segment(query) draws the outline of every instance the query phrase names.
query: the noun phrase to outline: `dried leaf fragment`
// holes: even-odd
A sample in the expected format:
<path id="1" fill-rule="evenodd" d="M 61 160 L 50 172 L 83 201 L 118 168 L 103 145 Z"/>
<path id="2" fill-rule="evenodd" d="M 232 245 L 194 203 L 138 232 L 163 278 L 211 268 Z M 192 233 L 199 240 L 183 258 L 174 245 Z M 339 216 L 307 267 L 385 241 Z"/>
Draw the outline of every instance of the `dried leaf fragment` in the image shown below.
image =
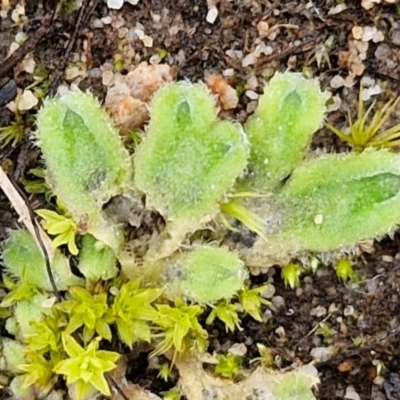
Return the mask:
<path id="1" fill-rule="evenodd" d="M 129 383 L 121 388 L 124 394 L 128 399 L 141 400 L 161 400 L 161 398 L 154 394 L 141 388 L 140 386 L 130 383 Z M 123 397 L 119 394 L 115 394 L 115 395 L 111 397 L 111 400 L 123 400 Z"/>
<path id="2" fill-rule="evenodd" d="M 228 380 L 215 377 L 205 371 L 202 366 L 202 362 L 194 357 L 187 357 L 176 360 L 176 366 L 178 369 L 180 377 L 178 383 L 184 395 L 190 400 L 200 400 L 213 399 L 217 400 L 234 399 L 280 400 L 298 399 L 305 400 L 314 400 L 315 398 L 312 393 L 311 388 L 318 384 L 317 370 L 311 365 L 304 366 L 296 370 L 284 373 L 267 372 L 261 367 L 249 373 L 247 377 L 238 383 Z"/>
<path id="3" fill-rule="evenodd" d="M 111 77 L 107 70 L 103 72 L 103 82 L 108 88 L 105 103 L 105 107 L 110 113 L 116 126 L 120 129 L 121 133 L 125 134 L 132 130 L 141 128 L 148 119 L 148 113 L 146 104 L 157 90 L 165 84 L 173 80 L 173 73 L 171 67 L 163 64 L 151 65 L 144 62 L 137 66 L 134 70 L 123 76 L 119 76 L 115 75 Z M 104 76 L 107 78 L 104 83 Z"/>

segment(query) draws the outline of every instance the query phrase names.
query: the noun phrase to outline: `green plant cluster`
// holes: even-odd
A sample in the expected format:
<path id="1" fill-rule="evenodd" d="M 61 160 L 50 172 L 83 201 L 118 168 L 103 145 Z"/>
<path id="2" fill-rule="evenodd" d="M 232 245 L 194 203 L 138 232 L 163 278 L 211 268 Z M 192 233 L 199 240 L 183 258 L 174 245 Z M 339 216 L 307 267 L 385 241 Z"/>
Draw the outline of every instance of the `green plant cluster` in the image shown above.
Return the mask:
<path id="1" fill-rule="evenodd" d="M 13 395 L 24 400 L 29 399 L 33 391 L 41 397 L 55 395 L 54 388 L 60 377 L 64 378 L 69 389 L 69 396 L 78 400 L 85 399 L 99 392 L 107 396 L 111 394 L 107 373 L 118 367 L 117 361 L 122 355 L 114 351 L 99 350 L 99 346 L 107 342 L 112 343 L 117 338 L 124 345 L 132 349 L 134 345 L 145 343 L 151 344 L 154 349 L 151 356 L 164 354 L 171 357 L 172 363 L 178 355 L 194 351 L 204 352 L 208 345 L 208 334 L 197 318 L 207 310 L 206 304 L 190 304 L 177 297 L 174 302 L 168 301 L 160 287 L 142 287 L 139 280 L 131 280 L 124 283 L 118 278 L 105 281 L 98 281 L 88 289 L 81 286 L 69 286 L 62 302 L 56 302 L 52 293 L 37 285 L 27 283 L 25 274 L 22 279 L 15 282 L 6 274 L 3 278 L 8 292 L 0 304 L 1 309 L 7 311 L 4 315 L 8 332 L 15 336 L 15 340 L 4 339 L 0 367 L 15 375 L 10 385 Z M 243 311 L 260 320 L 261 305 L 264 301 L 260 296 L 265 287 L 251 289 L 244 288 L 239 295 L 243 304 Z M 26 236 L 33 250 L 39 252 L 33 239 Z M 24 231 L 17 231 L 12 234 L 20 237 L 28 233 Z M 6 253 L 6 262 L 11 262 Z M 40 265 L 36 265 L 36 270 L 40 270 Z"/>
<path id="2" fill-rule="evenodd" d="M 383 129 L 384 125 L 395 110 L 400 100 L 400 97 L 390 100 L 381 107 L 376 113 L 371 116 L 371 114 L 376 102 L 373 102 L 366 112 L 362 98 L 362 90 L 360 90 L 358 102 L 358 111 L 357 118 L 353 123 L 350 112 L 348 116 L 349 125 L 350 125 L 348 133 L 335 127 L 328 123 L 325 124 L 328 129 L 335 133 L 338 137 L 352 146 L 359 151 L 369 147 L 394 147 L 400 145 L 400 123 L 387 129 Z"/>
<path id="3" fill-rule="evenodd" d="M 55 383 L 63 376 L 70 398 L 81 400 L 100 393 L 107 396 L 111 393 L 107 374 L 119 366 L 115 344 L 129 348 L 148 342 L 153 356 L 163 354 L 174 362 L 181 354 L 206 350 L 208 333 L 198 320 L 208 306 L 212 308 L 205 323 L 220 319 L 229 330 L 239 329 L 242 312 L 261 322 L 263 306 L 269 304 L 262 296 L 268 285 L 253 288 L 247 287 L 248 267 L 266 267 L 275 263 L 285 265 L 292 258 L 305 253 L 332 251 L 392 231 L 400 221 L 400 156 L 387 150 L 371 149 L 358 153 L 315 155 L 308 150 L 312 136 L 322 124 L 325 113 L 325 99 L 316 83 L 297 73 L 275 74 L 266 87 L 255 112 L 244 125 L 219 119 L 214 99 L 204 85 L 185 82 L 168 83 L 155 94 L 150 105 L 150 121 L 138 145 L 128 149 L 113 126 L 110 118 L 92 95 L 76 91 L 46 101 L 37 118 L 36 142 L 42 151 L 45 169 L 39 189 L 56 198 L 56 210 L 37 210 L 45 229 L 53 237 L 53 250 L 46 258 L 33 237 L 25 230 L 12 231 L 3 249 L 4 281 L 8 294 L 2 300 L 7 330 L 15 339 L 3 339 L 2 367 L 13 376 L 10 387 L 15 397 L 25 400 L 35 392 L 39 398 L 61 396 Z M 286 284 L 293 287 L 298 284 L 302 268 L 289 263 L 281 272 Z M 219 373 L 231 376 L 238 359 L 220 358 Z M 340 279 L 347 280 L 350 273 L 340 265 Z M 72 256 L 80 277 L 72 273 Z M 49 275 L 47 260 L 51 265 L 52 280 Z"/>

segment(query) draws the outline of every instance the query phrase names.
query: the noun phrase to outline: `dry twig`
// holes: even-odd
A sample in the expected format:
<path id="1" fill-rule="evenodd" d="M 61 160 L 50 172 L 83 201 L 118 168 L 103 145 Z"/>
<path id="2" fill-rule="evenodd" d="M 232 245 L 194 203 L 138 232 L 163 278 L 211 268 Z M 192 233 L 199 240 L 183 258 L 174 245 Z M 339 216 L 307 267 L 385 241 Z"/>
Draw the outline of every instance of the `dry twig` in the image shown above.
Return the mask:
<path id="1" fill-rule="evenodd" d="M 7 176 L 0 166 L 0 186 L 18 214 L 20 220 L 31 234 L 37 243 L 38 246 L 44 257 L 48 276 L 54 292 L 58 301 L 61 301 L 61 296 L 57 288 L 51 268 L 51 263 L 54 257 L 55 252 L 50 239 L 37 222 L 34 215 L 33 211 L 28 204 L 29 204 L 23 195 Z"/>
<path id="2" fill-rule="evenodd" d="M 31 214 L 29 208 L 24 200 L 6 174 L 0 166 L 0 187 L 3 191 L 7 197 L 17 213 L 21 222 L 25 225 L 26 229 L 30 232 L 32 236 L 36 239 L 36 231 L 33 224 L 36 224 L 39 231 L 42 241 L 51 260 L 54 255 L 54 250 L 51 244 L 51 240 L 40 226 L 35 222 L 37 221 L 32 221 Z"/>

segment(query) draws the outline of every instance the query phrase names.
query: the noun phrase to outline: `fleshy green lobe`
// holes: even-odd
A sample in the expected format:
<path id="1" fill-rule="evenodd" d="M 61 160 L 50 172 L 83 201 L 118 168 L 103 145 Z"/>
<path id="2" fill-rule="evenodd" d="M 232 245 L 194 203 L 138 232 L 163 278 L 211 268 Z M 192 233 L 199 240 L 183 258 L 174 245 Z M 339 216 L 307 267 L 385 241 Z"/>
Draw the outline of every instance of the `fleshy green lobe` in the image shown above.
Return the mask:
<path id="1" fill-rule="evenodd" d="M 400 155 L 383 150 L 376 151 L 366 151 L 360 154 L 355 153 L 330 155 L 304 163 L 296 169 L 282 191 L 281 197 L 284 207 L 282 231 L 279 235 L 284 242 L 310 251 L 329 251 L 345 245 L 352 245 L 361 240 L 369 239 L 391 232 L 400 221 Z"/>
<path id="2" fill-rule="evenodd" d="M 210 247 L 205 246 L 193 250 L 188 253 L 180 255 L 167 262 L 166 273 L 167 282 L 165 286 L 166 295 L 172 299 L 180 297 L 193 301 L 205 304 L 214 303 L 222 299 L 228 299 L 234 296 L 237 292 L 243 288 L 244 281 L 247 277 L 247 273 L 243 262 L 234 253 L 222 248 Z"/>
<path id="3" fill-rule="evenodd" d="M 41 289 L 51 291 L 52 287 L 47 273 L 45 260 L 35 241 L 28 231 L 24 230 L 12 231 L 3 249 L 3 260 L 6 270 L 10 275 L 23 281 L 28 284 L 36 286 Z M 83 281 L 72 274 L 67 259 L 63 256 L 59 250 L 55 250 L 55 255 L 52 264 L 52 272 L 56 285 L 59 290 L 65 290 L 72 285 L 78 285 Z"/>
<path id="4" fill-rule="evenodd" d="M 179 231 L 178 236 L 190 231 L 194 231 L 201 223 L 210 219 L 218 212 L 218 205 L 223 199 L 245 167 L 248 154 L 248 145 L 240 127 L 230 122 L 217 120 L 217 110 L 212 97 L 204 86 L 180 82 L 167 85 L 156 93 L 150 108 L 151 121 L 145 139 L 139 147 L 135 157 L 135 182 L 138 188 L 147 195 L 147 205 L 158 210 L 173 226 L 172 231 Z"/>
<path id="5" fill-rule="evenodd" d="M 122 142 L 109 117 L 105 111 L 101 109 L 96 99 L 90 94 L 79 92 L 70 92 L 61 97 L 48 101 L 39 112 L 37 122 L 38 130 L 37 134 L 38 140 L 47 168 L 47 174 L 46 179 L 54 194 L 61 199 L 68 209 L 76 222 L 88 221 L 88 231 L 114 248 L 118 239 L 113 238 L 113 231 L 107 235 L 101 233 L 101 229 L 107 226 L 101 213 L 102 206 L 112 197 L 119 194 L 131 184 L 131 163 L 129 155 Z"/>
<path id="6" fill-rule="evenodd" d="M 316 84 L 297 73 L 277 73 L 265 88 L 264 94 L 260 97 L 258 106 L 254 114 L 248 120 L 245 126 L 251 145 L 251 154 L 249 164 L 250 173 L 243 184 L 257 190 L 271 190 L 283 179 L 287 177 L 304 156 L 311 141 L 312 136 L 322 123 L 325 110 L 323 95 Z"/>
<path id="7" fill-rule="evenodd" d="M 78 268 L 83 275 L 88 279 L 92 281 L 96 281 L 100 279 L 107 280 L 116 276 L 118 272 L 116 265 L 116 259 L 115 254 L 112 249 L 98 241 L 91 235 L 87 234 L 82 237 L 82 247 L 80 253 Z"/>

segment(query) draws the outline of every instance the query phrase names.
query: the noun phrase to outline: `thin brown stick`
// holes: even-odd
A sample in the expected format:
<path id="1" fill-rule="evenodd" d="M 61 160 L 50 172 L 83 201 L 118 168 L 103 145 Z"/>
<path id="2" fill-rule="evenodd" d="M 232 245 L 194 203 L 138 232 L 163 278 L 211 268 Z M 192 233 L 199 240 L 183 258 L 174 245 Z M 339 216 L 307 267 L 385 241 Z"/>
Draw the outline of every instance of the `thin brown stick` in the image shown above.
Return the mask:
<path id="1" fill-rule="evenodd" d="M 82 24 L 84 28 L 85 27 L 86 27 L 89 22 L 90 19 L 93 13 L 96 8 L 99 1 L 100 0 L 94 0 L 92 5 L 85 17 Z"/>
<path id="2" fill-rule="evenodd" d="M 315 47 L 318 43 L 318 40 L 312 39 L 300 44 L 299 45 L 290 47 L 280 52 L 275 52 L 272 54 L 268 56 L 260 57 L 260 62 L 265 63 L 269 63 L 273 61 L 274 60 L 278 60 L 282 58 L 286 57 L 294 53 L 294 54 L 303 53 L 308 51 Z"/>
<path id="3" fill-rule="evenodd" d="M 34 213 L 27 200 L 24 193 L 10 180 L 1 167 L 0 168 L 0 187 L 4 192 L 18 214 L 20 220 L 31 234 L 35 240 L 44 258 L 47 272 L 52 288 L 59 302 L 62 298 L 57 288 L 51 268 L 51 264 L 54 257 L 55 252 L 52 246 L 50 239 L 37 222 Z"/>
<path id="4" fill-rule="evenodd" d="M 109 384 L 111 383 L 111 385 L 118 393 L 124 400 L 129 400 L 129 399 L 125 394 L 122 389 L 112 377 L 108 374 L 107 376 L 106 374 L 106 379 L 109 380 L 110 383 Z"/>
<path id="5" fill-rule="evenodd" d="M 298 347 L 300 343 L 302 343 L 305 339 L 311 335 L 317 330 L 321 323 L 323 323 L 327 321 L 327 320 L 331 318 L 332 314 L 328 314 L 324 319 L 319 322 L 304 336 L 296 343 L 294 347 Z"/>
<path id="6" fill-rule="evenodd" d="M 18 153 L 16 165 L 14 170 L 11 176 L 14 182 L 18 182 L 21 176 L 23 176 L 27 167 L 27 165 L 28 153 L 31 148 L 32 143 L 27 140 L 21 143 L 21 144 L 19 153 Z"/>
<path id="7" fill-rule="evenodd" d="M 34 223 L 31 218 L 31 215 L 26 203 L 4 171 L 0 166 L 0 187 L 3 191 L 7 197 L 17 213 L 21 222 L 25 225 L 26 229 L 30 232 L 32 236 L 36 239 L 36 230 L 34 227 Z M 54 256 L 54 250 L 51 244 L 51 240 L 40 226 L 38 226 L 39 233 L 51 261 Z"/>

